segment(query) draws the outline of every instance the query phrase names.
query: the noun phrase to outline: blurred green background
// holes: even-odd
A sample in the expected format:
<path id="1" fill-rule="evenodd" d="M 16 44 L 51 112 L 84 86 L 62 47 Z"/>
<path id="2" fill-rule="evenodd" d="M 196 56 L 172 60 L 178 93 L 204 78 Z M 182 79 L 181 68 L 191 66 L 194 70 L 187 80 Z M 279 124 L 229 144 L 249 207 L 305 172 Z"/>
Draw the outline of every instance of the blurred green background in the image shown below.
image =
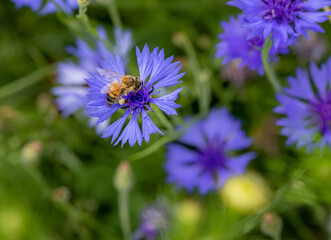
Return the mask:
<path id="1" fill-rule="evenodd" d="M 150 155 L 130 162 L 134 176 L 134 186 L 130 194 L 130 212 L 132 232 L 139 226 L 140 212 L 149 204 L 153 204 L 159 199 L 164 200 L 169 216 L 169 224 L 160 235 L 160 239 L 182 240 L 251 239 L 272 239 L 274 229 L 281 233 L 281 239 L 313 240 L 331 239 L 331 155 L 329 151 L 308 152 L 285 147 L 285 139 L 278 136 L 278 128 L 273 125 L 275 117 L 272 113 L 272 108 L 277 105 L 272 88 L 264 78 L 252 73 L 248 81 L 239 86 L 233 81 L 226 81 L 222 75 L 221 60 L 214 58 L 217 35 L 220 31 L 219 21 L 228 19 L 229 15 L 240 13 L 236 9 L 225 5 L 226 0 L 118 0 L 116 4 L 124 27 L 132 29 L 135 43 L 141 48 L 146 42 L 151 47 L 163 47 L 167 56 L 174 55 L 183 63 L 183 70 L 186 74 L 183 79 L 184 90 L 177 101 L 184 107 L 179 109 L 179 117 L 169 118 L 175 124 L 183 123 L 182 117 L 197 114 L 200 99 L 195 90 L 195 78 L 203 78 L 209 90 L 210 107 L 227 105 L 232 113 L 243 121 L 245 130 L 256 140 L 252 148 L 260 155 L 249 166 L 250 182 L 241 182 L 220 193 L 210 193 L 204 196 L 179 191 L 165 182 L 166 175 L 163 169 L 165 149 L 164 143 Z M 113 185 L 114 174 L 120 162 L 163 140 L 160 134 L 151 135 L 150 143 L 140 146 L 128 147 L 112 146 L 109 140 L 100 138 L 92 129 L 87 127 L 87 119 L 78 113 L 65 119 L 61 117 L 49 90 L 56 85 L 54 63 L 72 58 L 66 51 L 66 46 L 75 44 L 77 36 L 87 40 L 82 23 L 73 16 L 65 16 L 60 13 L 41 17 L 27 8 L 17 10 L 9 0 L 2 0 L 0 4 L 0 226 L 0 239 L 10 240 L 27 239 L 87 239 L 123 239 L 119 221 L 118 194 Z M 297 66 L 307 66 L 309 61 L 300 55 L 308 49 L 293 49 L 289 55 L 281 56 L 276 70 L 285 85 L 287 75 L 293 75 Z M 88 7 L 88 15 L 92 26 L 103 25 L 111 35 L 113 24 L 105 7 L 97 2 Z M 317 36 L 317 40 L 327 43 L 331 40 L 330 23 L 323 23 L 326 34 Z M 225 201 L 223 196 L 228 194 L 247 203 L 248 207 L 231 200 Z M 320 61 L 327 59 L 331 49 L 326 45 L 320 57 Z M 262 210 L 258 202 L 260 198 L 264 199 Z M 200 70 L 193 61 L 196 54 Z M 158 126 L 162 126 L 158 119 L 153 119 Z M 131 51 L 131 60 L 136 55 Z"/>

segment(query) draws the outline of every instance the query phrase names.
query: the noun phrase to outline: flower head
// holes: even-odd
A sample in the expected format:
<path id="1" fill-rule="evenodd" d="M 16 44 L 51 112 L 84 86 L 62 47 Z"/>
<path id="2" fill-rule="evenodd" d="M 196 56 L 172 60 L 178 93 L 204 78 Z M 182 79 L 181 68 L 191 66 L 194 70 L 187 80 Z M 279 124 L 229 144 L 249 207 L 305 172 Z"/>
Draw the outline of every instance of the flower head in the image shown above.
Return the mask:
<path id="1" fill-rule="evenodd" d="M 139 146 L 142 142 L 143 138 L 148 142 L 151 134 L 157 132 L 161 132 L 151 120 L 146 112 L 153 111 L 151 106 L 155 105 L 168 115 L 178 115 L 175 109 L 181 106 L 173 102 L 178 98 L 178 94 L 183 88 L 178 89 L 167 95 L 156 97 L 159 93 L 156 90 L 160 88 L 173 86 L 181 82 L 179 80 L 185 73 L 179 73 L 181 67 L 177 61 L 172 63 L 173 57 L 165 58 L 164 51 L 156 48 L 151 52 L 146 44 L 141 53 L 137 46 L 136 50 L 137 59 L 140 76 L 139 77 L 142 82 L 141 89 L 132 91 L 119 97 L 123 100 L 123 103 L 118 102 L 111 106 L 107 104 L 107 90 L 113 81 L 108 81 L 104 74 L 91 74 L 90 78 L 86 80 L 90 87 L 88 96 L 91 98 L 87 106 L 92 109 L 90 115 L 98 118 L 98 124 L 110 118 L 117 111 L 124 113 L 122 117 L 110 125 L 104 132 L 103 137 L 107 138 L 112 136 L 112 143 L 118 144 L 122 140 L 122 147 L 128 140 L 131 147 L 138 141 Z M 119 54 L 114 55 L 109 54 L 105 60 L 100 62 L 102 69 L 99 69 L 99 73 L 107 71 L 118 76 L 125 76 L 125 72 L 123 62 Z M 122 128 L 126 120 L 131 114 L 131 119 L 121 134 Z M 142 119 L 142 133 L 137 120 L 141 115 Z"/>
<path id="2" fill-rule="evenodd" d="M 168 146 L 167 160 L 165 164 L 165 168 L 168 175 L 167 182 L 175 183 L 177 186 L 186 188 L 190 193 L 196 187 L 202 195 L 204 194 L 222 187 L 226 180 L 232 176 L 244 173 L 247 165 L 256 155 L 252 152 L 241 154 L 236 154 L 236 151 L 241 151 L 251 145 L 251 141 L 241 129 L 241 122 L 232 117 L 225 107 L 220 109 L 213 109 L 207 118 L 192 125 L 180 139 L 178 144 L 173 143 Z"/>
<path id="3" fill-rule="evenodd" d="M 133 44 L 132 31 L 130 30 L 123 30 L 120 28 L 115 28 L 114 31 L 114 36 L 115 40 L 114 45 L 114 52 L 118 52 L 122 59 L 125 64 L 127 63 L 129 59 L 128 58 L 129 53 L 132 48 Z"/>
<path id="4" fill-rule="evenodd" d="M 33 11 L 37 11 L 41 8 L 43 0 L 33 0 L 35 1 L 27 0 L 12 0 L 13 3 L 14 1 L 16 9 L 17 8 L 20 8 L 25 6 L 30 7 Z"/>
<path id="5" fill-rule="evenodd" d="M 37 11 L 41 13 L 40 14 L 44 15 L 56 12 L 58 8 L 59 9 L 60 9 L 66 13 L 72 14 L 74 10 L 78 8 L 78 5 L 77 0 L 55 0 L 49 1 L 44 5 L 46 6 L 42 7 L 43 3 L 43 0 L 12 0 L 17 8 L 20 8 L 24 6 L 30 7 L 33 11 Z"/>
<path id="6" fill-rule="evenodd" d="M 327 16 L 331 13 L 317 10 L 331 5 L 331 0 L 248 0 L 231 0 L 228 4 L 237 7 L 243 11 L 245 19 L 248 22 L 243 25 L 250 30 L 250 34 L 246 38 L 251 39 L 262 35 L 265 39 L 272 34 L 272 38 L 276 49 L 282 44 L 288 46 L 294 43 L 300 35 L 308 36 L 307 31 L 308 30 L 320 32 L 325 32 L 318 24 L 327 20 Z"/>
<path id="7" fill-rule="evenodd" d="M 160 206 L 160 204 L 156 204 L 155 206 L 149 206 L 144 209 L 141 214 L 141 219 L 139 228 L 134 232 L 133 237 L 134 240 L 143 240 L 141 239 L 153 240 L 157 239 L 161 231 L 167 229 L 169 225 L 168 220 L 168 216 L 164 207 L 165 206 Z"/>
<path id="8" fill-rule="evenodd" d="M 103 43 L 102 41 L 95 41 L 95 48 L 93 48 L 80 38 L 76 42 L 76 47 L 71 46 L 67 48 L 67 51 L 78 59 L 77 63 L 70 61 L 57 63 L 57 76 L 56 80 L 59 86 L 53 88 L 52 93 L 57 96 L 56 102 L 64 117 L 68 116 L 80 109 L 84 109 L 85 115 L 88 115 L 89 110 L 85 107 L 88 101 L 88 87 L 84 79 L 89 77 L 89 72 L 95 72 L 97 67 L 99 66 L 98 61 L 106 56 L 108 51 L 107 47 Z M 100 39 L 107 40 L 107 34 L 103 28 L 99 27 L 98 31 Z M 107 125 L 107 121 L 104 124 L 98 125 L 96 129 L 98 134 L 101 134 Z M 97 118 L 90 118 L 89 126 L 96 126 Z"/>
<path id="9" fill-rule="evenodd" d="M 305 146 L 314 147 L 317 145 L 323 146 L 327 144 L 331 146 L 331 77 L 331 57 L 327 63 L 322 64 L 321 68 L 318 68 L 316 64 L 311 63 L 310 68 L 310 76 L 307 71 L 302 69 L 297 69 L 296 73 L 297 77 L 288 77 L 289 87 L 283 88 L 283 93 L 277 95 L 277 99 L 280 103 L 280 105 L 273 110 L 277 113 L 285 115 L 282 119 L 278 120 L 277 124 L 282 127 L 281 134 L 288 137 L 287 144 L 290 145 L 296 143 L 297 147 Z"/>
<path id="10" fill-rule="evenodd" d="M 244 18 L 242 14 L 237 17 L 231 16 L 229 22 L 223 21 L 220 24 L 224 31 L 223 33 L 219 34 L 218 38 L 222 41 L 216 45 L 217 51 L 215 56 L 218 58 L 223 58 L 222 64 L 227 64 L 235 60 L 240 61 L 240 68 L 247 66 L 249 70 L 257 70 L 260 75 L 263 75 L 264 70 L 261 57 L 261 50 L 264 44 L 265 39 L 260 35 L 253 38 L 246 39 L 250 32 L 248 29 L 241 27 L 244 22 Z M 275 59 L 277 52 L 273 47 L 270 52 L 270 56 Z"/>

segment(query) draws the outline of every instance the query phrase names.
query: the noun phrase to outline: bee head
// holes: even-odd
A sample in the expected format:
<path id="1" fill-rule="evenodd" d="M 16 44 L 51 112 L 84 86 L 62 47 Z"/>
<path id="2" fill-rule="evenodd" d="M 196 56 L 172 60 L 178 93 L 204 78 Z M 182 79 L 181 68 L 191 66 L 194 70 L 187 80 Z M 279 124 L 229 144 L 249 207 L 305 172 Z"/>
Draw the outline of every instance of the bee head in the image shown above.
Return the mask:
<path id="1" fill-rule="evenodd" d="M 137 90 L 141 89 L 142 85 L 142 82 L 139 77 L 136 77 L 135 80 L 136 84 L 135 85 L 135 90 Z"/>

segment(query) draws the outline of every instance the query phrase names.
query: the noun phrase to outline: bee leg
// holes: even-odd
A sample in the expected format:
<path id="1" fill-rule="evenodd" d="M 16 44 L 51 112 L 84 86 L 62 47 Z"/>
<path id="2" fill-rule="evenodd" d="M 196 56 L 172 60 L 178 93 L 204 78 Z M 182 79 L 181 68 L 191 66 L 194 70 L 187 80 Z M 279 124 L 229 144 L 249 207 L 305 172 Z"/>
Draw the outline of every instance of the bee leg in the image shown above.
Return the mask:
<path id="1" fill-rule="evenodd" d="M 126 99 L 124 98 L 120 98 L 119 100 L 119 104 L 122 105 L 124 104 Z"/>
<path id="2" fill-rule="evenodd" d="M 122 106 L 121 109 L 126 109 L 130 106 L 124 105 L 126 106 Z"/>
<path id="3" fill-rule="evenodd" d="M 151 91 L 150 89 L 149 94 L 153 92 L 154 90 L 154 86 L 152 86 Z"/>

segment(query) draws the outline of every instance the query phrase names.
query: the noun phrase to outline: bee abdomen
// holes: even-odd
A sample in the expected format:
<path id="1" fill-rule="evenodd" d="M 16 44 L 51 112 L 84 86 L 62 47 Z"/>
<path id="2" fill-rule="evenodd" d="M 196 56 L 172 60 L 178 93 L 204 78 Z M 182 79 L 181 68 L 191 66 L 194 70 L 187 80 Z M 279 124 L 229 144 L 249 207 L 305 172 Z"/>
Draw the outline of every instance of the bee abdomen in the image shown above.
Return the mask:
<path id="1" fill-rule="evenodd" d="M 107 94 L 106 99 L 106 103 L 110 106 L 114 105 L 117 99 L 116 97 L 113 97 L 109 94 Z"/>

